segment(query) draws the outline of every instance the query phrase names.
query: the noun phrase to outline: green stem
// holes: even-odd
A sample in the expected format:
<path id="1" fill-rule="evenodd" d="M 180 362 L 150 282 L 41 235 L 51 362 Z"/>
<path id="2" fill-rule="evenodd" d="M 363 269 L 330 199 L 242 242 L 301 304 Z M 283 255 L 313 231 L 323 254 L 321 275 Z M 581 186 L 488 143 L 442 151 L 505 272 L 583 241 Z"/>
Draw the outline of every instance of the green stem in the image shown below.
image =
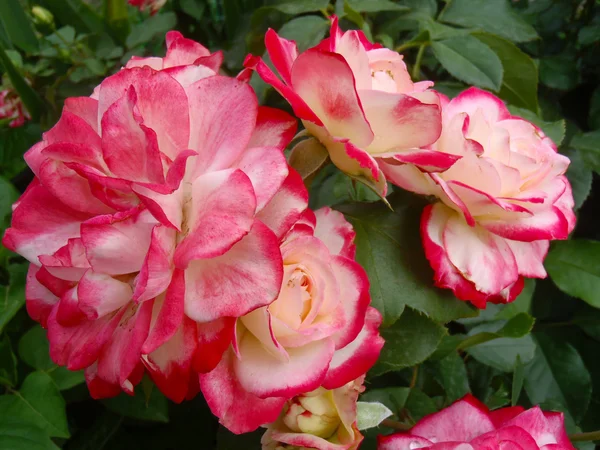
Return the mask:
<path id="1" fill-rule="evenodd" d="M 407 42 L 403 44 L 396 47 L 395 51 L 399 53 L 403 52 L 405 50 L 412 48 L 418 47 L 424 44 L 423 42 Z"/>
<path id="2" fill-rule="evenodd" d="M 428 44 L 424 43 L 420 45 L 417 55 L 414 67 L 413 66 L 412 77 L 413 81 L 418 81 L 420 78 L 420 68 L 422 59 L 426 48 Z"/>
<path id="3" fill-rule="evenodd" d="M 573 442 L 590 441 L 600 441 L 600 430 L 598 431 L 588 432 L 584 433 L 580 433 L 569 435 L 569 439 Z"/>

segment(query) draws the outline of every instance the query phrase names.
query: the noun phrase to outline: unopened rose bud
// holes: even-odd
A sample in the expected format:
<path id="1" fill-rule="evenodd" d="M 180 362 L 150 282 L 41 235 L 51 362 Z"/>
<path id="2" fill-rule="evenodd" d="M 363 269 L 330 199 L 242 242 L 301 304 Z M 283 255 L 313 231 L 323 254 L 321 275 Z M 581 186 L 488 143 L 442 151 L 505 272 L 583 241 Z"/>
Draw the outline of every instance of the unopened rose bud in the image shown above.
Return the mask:
<path id="1" fill-rule="evenodd" d="M 296 432 L 310 434 L 324 438 L 330 437 L 337 429 L 341 422 L 338 411 L 335 406 L 331 392 L 324 389 L 320 389 L 304 396 L 297 397 L 283 416 L 283 422 L 292 430 Z"/>
<path id="2" fill-rule="evenodd" d="M 43 28 L 50 29 L 54 29 L 55 25 L 54 22 L 54 18 L 51 12 L 39 5 L 32 6 L 31 12 L 33 20 L 36 26 Z"/>
<path id="3" fill-rule="evenodd" d="M 321 450 L 331 449 L 331 443 L 341 450 L 355 450 L 363 439 L 356 426 L 356 403 L 358 394 L 364 390 L 362 384 L 364 376 L 356 380 L 333 390 L 328 390 L 321 387 L 311 392 L 295 397 L 286 404 L 281 415 L 277 421 L 269 425 L 267 431 L 261 440 L 263 450 L 290 450 L 310 448 Z"/>

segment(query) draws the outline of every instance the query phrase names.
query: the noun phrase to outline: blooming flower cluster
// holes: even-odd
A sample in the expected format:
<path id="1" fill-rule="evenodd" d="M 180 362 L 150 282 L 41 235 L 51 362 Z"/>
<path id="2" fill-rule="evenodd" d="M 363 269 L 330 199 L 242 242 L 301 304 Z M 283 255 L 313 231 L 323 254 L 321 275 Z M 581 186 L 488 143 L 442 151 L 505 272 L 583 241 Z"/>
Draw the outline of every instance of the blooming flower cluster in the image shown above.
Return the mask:
<path id="1" fill-rule="evenodd" d="M 413 83 L 400 54 L 369 42 L 361 31 L 342 32 L 333 19 L 329 39 L 299 55 L 294 42 L 283 39 L 271 30 L 265 40 L 267 50 L 280 78 L 258 57 L 248 57 L 246 63 L 285 97 L 305 126 L 327 149 L 332 160 L 342 171 L 365 182 L 384 197 L 386 190 L 386 180 L 409 191 L 437 197 L 440 201 L 424 209 L 422 220 L 422 239 L 426 254 L 434 270 L 436 286 L 452 289 L 457 297 L 484 309 L 487 302 L 506 303 L 514 300 L 523 288 L 523 277 L 544 278 L 546 274 L 542 263 L 552 239 L 567 239 L 575 224 L 571 187 L 565 176 L 570 159 L 557 153 L 556 145 L 536 126 L 511 114 L 499 98 L 473 87 L 451 100 L 432 90 L 430 81 Z"/>
<path id="2" fill-rule="evenodd" d="M 378 450 L 448 449 L 453 450 L 519 449 L 526 450 L 575 450 L 565 431 L 563 414 L 555 412 L 544 412 L 537 407 L 526 410 L 519 406 L 503 408 L 491 411 L 470 394 L 443 410 L 422 419 L 409 431 L 388 436 L 379 436 Z"/>
<path id="3" fill-rule="evenodd" d="M 545 277 L 542 262 L 551 239 L 565 239 L 574 227 L 573 198 L 565 174 L 569 161 L 537 127 L 512 115 L 494 95 L 472 88 L 451 101 L 432 90 L 432 81 L 413 83 L 399 54 L 369 42 L 361 31 L 342 32 L 333 18 L 330 38 L 299 55 L 295 43 L 268 31 L 265 44 L 279 77 L 258 57 L 248 56 L 244 73 L 234 79 L 218 74 L 223 57 L 173 31 L 166 34 L 166 57 L 132 58 L 120 71 L 104 80 L 89 97 L 67 98 L 60 120 L 24 156 L 36 177 L 14 206 L 12 225 L 5 233 L 2 244 L 30 260 L 26 289 L 27 311 L 47 330 L 52 360 L 72 370 L 84 370 L 91 396 L 101 398 L 132 392 L 146 373 L 165 395 L 177 403 L 202 392 L 212 412 L 235 434 L 269 424 L 262 443 L 264 449 L 309 448 L 324 450 L 355 450 L 363 439 L 356 425 L 357 397 L 363 389 L 364 375 L 376 361 L 384 343 L 378 331 L 382 316 L 371 306 L 366 272 L 355 260 L 355 232 L 342 214 L 329 208 L 308 209 L 308 193 L 300 176 L 287 163 L 283 151 L 296 135 L 297 119 L 282 111 L 260 105 L 247 79 L 253 69 L 288 100 L 307 131 L 323 143 L 336 167 L 385 196 L 388 183 L 440 200 L 424 209 L 422 224 L 423 243 L 438 286 L 452 289 L 458 297 L 482 308 L 489 302 L 511 302 L 523 287 L 523 277 Z M 565 445 L 560 417 L 533 409 L 490 413 L 470 397 L 417 425 L 410 433 L 382 439 L 380 449 L 426 448 L 444 440 L 482 447 L 488 440 L 524 435 L 538 446 Z M 463 416 L 475 425 L 458 425 Z"/>

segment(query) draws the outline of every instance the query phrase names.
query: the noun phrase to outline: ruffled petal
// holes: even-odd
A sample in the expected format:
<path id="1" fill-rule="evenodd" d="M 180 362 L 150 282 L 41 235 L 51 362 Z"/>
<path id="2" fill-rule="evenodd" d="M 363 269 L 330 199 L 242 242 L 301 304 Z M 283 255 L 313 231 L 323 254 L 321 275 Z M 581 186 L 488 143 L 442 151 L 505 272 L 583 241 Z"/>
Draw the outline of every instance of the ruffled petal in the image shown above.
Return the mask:
<path id="1" fill-rule="evenodd" d="M 213 414 L 219 418 L 219 422 L 234 433 L 239 434 L 252 431 L 265 424 L 270 423 L 276 420 L 286 400 L 282 397 L 272 397 L 265 399 L 261 399 L 245 390 L 238 381 L 233 370 L 234 355 L 232 351 L 226 352 L 218 366 L 211 372 L 199 375 L 200 388 Z"/>
<path id="2" fill-rule="evenodd" d="M 152 231 L 156 222 L 147 210 L 140 210 L 136 208 L 126 212 L 94 217 L 81 225 L 81 239 L 86 251 L 87 257 L 94 271 L 111 275 L 117 275 L 133 273 L 141 270 L 150 246 Z"/>
<path id="3" fill-rule="evenodd" d="M 174 255 L 174 262 L 177 267 L 183 269 L 187 268 L 191 261 L 196 260 L 221 256 L 248 233 L 253 223 L 256 206 L 256 197 L 251 181 L 247 175 L 239 169 L 235 170 L 231 169 L 203 174 L 192 183 L 190 199 L 184 207 L 184 217 L 182 225 L 182 232 L 185 237 L 178 245 Z"/>
<path id="4" fill-rule="evenodd" d="M 359 147 L 367 147 L 373 139 L 374 135 L 365 116 L 360 100 L 356 91 L 354 76 L 351 69 L 342 56 L 337 54 L 311 49 L 301 54 L 294 62 L 291 75 L 294 90 L 310 107 L 321 120 L 329 133 L 334 137 L 348 139 L 355 145 Z"/>
<path id="5" fill-rule="evenodd" d="M 355 233 L 351 224 L 345 219 L 343 214 L 328 207 L 324 207 L 314 212 L 317 220 L 314 232 L 315 237 L 319 238 L 328 248 L 332 255 L 339 255 L 347 258 L 354 259 L 356 250 L 356 247 L 354 243 Z"/>
<path id="6" fill-rule="evenodd" d="M 380 314 L 375 308 L 369 307 L 366 312 L 366 316 L 363 328 L 355 339 L 343 348 L 336 351 L 332 359 L 325 379 L 322 385 L 327 389 L 334 389 L 340 387 L 364 374 L 374 365 L 378 358 L 381 350 L 384 344 L 384 340 L 379 334 L 378 329 L 382 319 Z"/>
<path id="7" fill-rule="evenodd" d="M 290 168 L 289 173 L 282 185 L 275 195 L 256 216 L 260 220 L 274 232 L 278 238 L 282 238 L 290 229 L 295 222 L 299 219 L 303 211 L 305 211 L 308 205 L 308 193 L 301 177 L 296 171 Z"/>
<path id="8" fill-rule="evenodd" d="M 226 316 L 239 317 L 254 309 L 271 303 L 278 295 L 283 276 L 282 261 L 277 238 L 267 227 L 258 221 L 255 221 L 251 231 L 225 254 L 211 259 L 193 261 L 185 271 L 186 288 L 185 311 L 190 318 L 199 322 L 208 322 Z"/>
<path id="9" fill-rule="evenodd" d="M 420 420 L 410 431 L 410 434 L 439 442 L 469 442 L 478 436 L 488 432 L 494 430 L 494 426 L 489 417 L 489 409 L 471 395 L 469 394 L 460 400 L 439 412 L 427 416 Z"/>

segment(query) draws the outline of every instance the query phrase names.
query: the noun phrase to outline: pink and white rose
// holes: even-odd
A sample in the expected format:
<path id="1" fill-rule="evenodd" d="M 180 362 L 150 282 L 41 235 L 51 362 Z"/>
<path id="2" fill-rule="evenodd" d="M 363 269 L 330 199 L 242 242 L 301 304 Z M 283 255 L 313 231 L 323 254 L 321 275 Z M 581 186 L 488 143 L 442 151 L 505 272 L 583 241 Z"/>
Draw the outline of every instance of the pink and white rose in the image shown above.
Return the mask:
<path id="1" fill-rule="evenodd" d="M 390 181 L 410 191 L 438 197 L 441 201 L 427 207 L 423 213 L 421 231 L 426 254 L 435 272 L 436 286 L 452 289 L 458 298 L 470 301 L 477 307 L 484 308 L 487 302 L 504 303 L 514 300 L 523 288 L 523 277 L 545 278 L 543 263 L 551 239 L 566 239 L 575 226 L 574 203 L 570 184 L 564 175 L 570 162 L 568 158 L 558 153 L 556 146 L 539 128 L 527 121 L 511 115 L 501 100 L 491 94 L 476 88 L 469 88 L 451 101 L 443 98 L 443 130 L 439 140 L 429 149 L 455 155 L 459 159 L 450 169 L 439 173 L 426 173 L 412 165 L 382 164 L 382 169 Z"/>
<path id="2" fill-rule="evenodd" d="M 526 450 L 574 450 L 565 430 L 563 413 L 542 411 L 538 406 L 525 410 L 520 406 L 503 408 L 492 411 L 470 394 L 439 412 L 424 417 L 408 432 L 379 437 L 378 450 L 406 450 L 423 449 L 466 450 L 484 450 L 500 448 Z"/>
<path id="3" fill-rule="evenodd" d="M 36 178 L 14 206 L 12 225 L 6 232 L 2 244 L 31 261 L 26 290 L 27 311 L 47 329 L 52 360 L 73 370 L 86 369 L 86 378 L 93 398 L 112 396 L 123 390 L 130 394 L 146 370 L 164 394 L 177 402 L 194 393 L 198 386 L 196 371 L 212 369 L 232 340 L 235 318 L 272 303 L 279 293 L 284 273 L 278 232 L 298 219 L 308 198 L 300 177 L 290 172 L 282 151 L 295 133 L 296 120 L 279 110 L 258 106 L 256 97 L 248 84 L 215 74 L 210 68 L 197 66 L 193 64 L 157 70 L 147 65 L 125 68 L 102 82 L 92 97 L 67 98 L 60 121 L 24 156 Z M 165 67 L 181 35 L 170 33 Z"/>
<path id="4" fill-rule="evenodd" d="M 274 30 L 267 31 L 265 42 L 268 53 L 279 77 L 258 57 L 248 56 L 245 66 L 256 70 L 263 80 L 274 87 L 290 104 L 309 132 L 318 138 L 327 149 L 334 164 L 344 172 L 368 184 L 384 197 L 386 192 L 386 179 L 379 166 L 382 160 L 390 159 L 399 163 L 412 163 L 428 171 L 446 170 L 457 158 L 453 155 L 425 149 L 439 137 L 441 129 L 439 101 L 437 93 L 429 89 L 434 83 L 427 81 L 413 83 L 400 54 L 368 41 L 362 31 L 341 31 L 336 17 L 332 18 L 330 37 L 315 47 L 299 54 L 295 42 L 280 38 Z"/>
<path id="5" fill-rule="evenodd" d="M 297 396 L 286 402 L 280 415 L 274 423 L 268 425 L 267 430 L 261 441 L 263 450 L 282 450 L 288 448 L 303 448 L 321 450 L 354 450 L 358 448 L 363 438 L 356 425 L 357 415 L 357 401 L 359 394 L 365 390 L 363 385 L 364 375 L 359 378 L 348 383 L 336 389 L 330 390 L 320 387 L 313 391 Z"/>
<path id="6" fill-rule="evenodd" d="M 31 119 L 31 117 L 26 109 L 17 93 L 10 89 L 5 89 L 0 91 L 0 122 L 6 121 L 9 127 L 14 128 L 22 126 L 26 121 Z"/>
<path id="7" fill-rule="evenodd" d="M 166 4 L 167 0 L 128 0 L 129 4 L 137 8 L 141 11 L 144 11 L 149 8 L 151 16 L 155 14 Z"/>
<path id="8" fill-rule="evenodd" d="M 236 434 L 251 431 L 262 425 L 275 421 L 284 405 L 289 399 L 321 387 L 330 390 L 338 388 L 361 376 L 376 362 L 384 342 L 377 332 L 382 316 L 370 305 L 369 284 L 365 272 L 354 260 L 354 232 L 341 213 L 325 208 L 313 213 L 309 210 L 284 234 L 280 246 L 283 263 L 283 280 L 276 300 L 269 305 L 253 310 L 238 319 L 233 343 L 215 370 L 200 376 L 200 386 L 209 406 L 221 423 Z"/>
<path id="9" fill-rule="evenodd" d="M 179 31 L 169 31 L 166 35 L 166 42 L 167 50 L 164 58 L 158 57 L 141 57 L 133 56 L 127 63 L 125 67 L 128 68 L 148 66 L 155 70 L 165 70 L 170 74 L 178 79 L 182 85 L 188 84 L 202 76 L 214 75 L 218 72 L 223 61 L 223 52 L 220 50 L 212 54 L 206 47 L 195 41 L 185 38 Z"/>

